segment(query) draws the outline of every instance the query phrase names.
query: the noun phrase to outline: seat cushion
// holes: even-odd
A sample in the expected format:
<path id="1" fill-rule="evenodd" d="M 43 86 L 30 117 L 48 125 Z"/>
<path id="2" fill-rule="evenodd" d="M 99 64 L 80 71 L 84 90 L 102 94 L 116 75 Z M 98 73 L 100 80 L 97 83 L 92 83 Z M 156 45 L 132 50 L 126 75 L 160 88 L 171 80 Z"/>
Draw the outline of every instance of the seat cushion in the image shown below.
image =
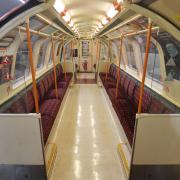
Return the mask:
<path id="1" fill-rule="evenodd" d="M 118 99 L 122 99 L 126 98 L 125 94 L 124 93 L 120 88 L 118 91 L 118 95 L 116 98 L 116 88 L 109 88 L 107 91 L 107 92 L 112 103 L 115 103 L 115 100 Z"/>
<path id="2" fill-rule="evenodd" d="M 56 89 L 53 89 L 49 91 L 47 95 L 47 99 L 56 99 Z M 58 95 L 58 100 L 59 98 L 62 102 L 63 96 L 64 98 L 65 92 L 66 90 L 63 88 L 59 88 L 57 89 Z"/>
<path id="3" fill-rule="evenodd" d="M 41 105 L 40 106 L 40 112 L 42 116 L 44 115 L 48 115 L 52 117 L 54 120 L 59 110 L 60 104 L 60 100 L 56 99 L 49 99 L 44 101 L 43 101 Z"/>

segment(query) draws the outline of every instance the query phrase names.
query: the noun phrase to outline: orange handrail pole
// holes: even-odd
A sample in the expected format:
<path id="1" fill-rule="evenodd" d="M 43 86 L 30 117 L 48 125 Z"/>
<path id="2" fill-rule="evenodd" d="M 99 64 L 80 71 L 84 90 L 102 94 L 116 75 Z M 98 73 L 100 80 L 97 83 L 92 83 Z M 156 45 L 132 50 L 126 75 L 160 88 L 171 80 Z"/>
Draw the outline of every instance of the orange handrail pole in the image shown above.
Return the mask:
<path id="1" fill-rule="evenodd" d="M 53 34 L 51 38 L 52 44 L 52 59 L 54 70 L 54 75 L 55 85 L 55 89 L 56 97 L 58 100 L 58 94 L 57 81 L 56 67 L 55 61 L 54 50 L 54 45 Z"/>
<path id="2" fill-rule="evenodd" d="M 151 36 L 152 28 L 152 24 L 153 23 L 149 22 L 147 35 L 146 44 L 146 50 L 145 54 L 144 63 L 143 72 L 141 85 L 140 90 L 140 94 L 138 108 L 138 113 L 141 113 L 142 107 L 142 100 L 144 91 L 144 87 L 146 74 L 148 61 L 149 53 L 150 44 Z"/>
<path id="3" fill-rule="evenodd" d="M 64 67 L 65 78 L 66 80 L 66 51 L 65 47 L 64 38 L 63 39 L 63 53 Z"/>
<path id="4" fill-rule="evenodd" d="M 119 57 L 118 68 L 117 75 L 116 88 L 116 99 L 118 96 L 118 90 L 119 86 L 120 74 L 120 66 L 122 57 L 122 53 L 123 41 L 124 36 L 122 35 L 120 39 L 120 52 Z"/>
<path id="5" fill-rule="evenodd" d="M 110 59 L 110 39 L 108 42 L 108 60 L 106 68 L 106 76 L 105 80 L 107 80 L 108 76 L 109 67 Z"/>
<path id="6" fill-rule="evenodd" d="M 31 41 L 31 37 L 29 25 L 29 17 L 26 22 L 26 28 L 27 40 L 28 44 L 29 56 L 29 61 L 31 70 L 32 80 L 33 88 L 33 92 L 35 103 L 35 109 L 36 113 L 39 113 L 39 109 L 38 98 L 37 88 L 36 84 L 35 71 L 33 58 L 33 54 Z"/>

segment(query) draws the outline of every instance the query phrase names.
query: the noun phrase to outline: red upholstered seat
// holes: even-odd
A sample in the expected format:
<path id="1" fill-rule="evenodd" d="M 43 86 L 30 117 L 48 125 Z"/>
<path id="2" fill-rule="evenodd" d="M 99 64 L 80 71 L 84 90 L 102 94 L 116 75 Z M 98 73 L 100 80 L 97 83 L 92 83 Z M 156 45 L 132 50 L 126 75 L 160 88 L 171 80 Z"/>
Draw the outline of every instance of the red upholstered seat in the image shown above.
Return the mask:
<path id="1" fill-rule="evenodd" d="M 17 100 L 11 105 L 10 110 L 12 113 L 26 113 L 26 108 L 25 107 L 22 99 L 19 99 Z"/>
<path id="2" fill-rule="evenodd" d="M 122 99 L 127 98 L 123 91 L 121 90 L 123 89 L 118 89 L 118 95 L 116 98 L 116 88 L 109 88 L 107 91 L 107 92 L 112 103 L 116 103 L 114 102 L 118 99 Z"/>
<path id="3" fill-rule="evenodd" d="M 27 114 L 28 113 L 30 113 L 34 111 L 35 107 L 35 103 L 33 94 L 32 90 L 30 90 L 27 92 L 26 93 L 23 98 L 25 105 Z"/>
<path id="4" fill-rule="evenodd" d="M 38 89 L 39 99 L 41 102 L 44 98 L 46 91 L 46 90 L 42 81 L 39 81 L 37 87 Z"/>
<path id="5" fill-rule="evenodd" d="M 67 89 L 62 88 L 58 88 L 57 90 L 58 94 L 58 100 L 59 98 L 62 102 L 62 100 L 65 94 L 66 90 Z M 56 89 L 53 89 L 49 91 L 47 95 L 47 99 L 56 99 Z"/>
<path id="6" fill-rule="evenodd" d="M 154 114 L 161 114 L 163 111 L 164 109 L 165 111 L 165 107 L 160 101 L 153 97 L 151 101 L 151 102 L 148 112 Z"/>
<path id="7" fill-rule="evenodd" d="M 131 80 L 129 84 L 127 93 L 130 100 L 132 97 L 133 97 L 135 88 L 136 88 L 136 81 L 132 80 Z"/>
<path id="8" fill-rule="evenodd" d="M 41 105 L 40 106 L 40 112 L 42 116 L 44 115 L 48 115 L 52 117 L 54 120 L 58 112 L 60 105 L 60 100 L 56 99 L 49 99 L 44 101 L 43 101 Z"/>
<path id="9" fill-rule="evenodd" d="M 43 135 L 44 143 L 46 143 L 51 130 L 54 122 L 54 120 L 51 116 L 47 115 L 43 115 L 41 116 L 41 120 Z"/>

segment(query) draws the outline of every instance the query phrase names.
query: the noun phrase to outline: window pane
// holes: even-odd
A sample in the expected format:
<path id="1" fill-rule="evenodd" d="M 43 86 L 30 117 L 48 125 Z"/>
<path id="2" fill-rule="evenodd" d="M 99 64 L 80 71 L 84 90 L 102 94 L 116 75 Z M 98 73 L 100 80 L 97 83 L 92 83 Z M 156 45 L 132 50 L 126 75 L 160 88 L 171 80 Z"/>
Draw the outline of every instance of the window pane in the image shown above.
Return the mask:
<path id="1" fill-rule="evenodd" d="M 17 10 L 29 1 L 30 0 L 1 0 L 0 3 L 0 21 L 1 21 L 7 17 L 15 11 Z"/>
<path id="2" fill-rule="evenodd" d="M 102 61 L 107 60 L 108 57 L 108 53 L 107 50 L 108 52 L 107 47 L 105 44 L 101 44 L 101 47 L 100 58 Z"/>
<path id="3" fill-rule="evenodd" d="M 128 41 L 132 41 L 130 39 L 126 38 L 125 37 L 124 42 L 126 49 L 128 61 L 128 66 L 133 69 L 136 70 L 137 70 L 135 59 L 135 57 L 132 44 Z"/>
<path id="4" fill-rule="evenodd" d="M 163 50 L 164 55 L 165 65 L 167 77 L 168 80 L 172 80 L 175 79 L 180 81 L 180 42 L 175 39 L 175 38 L 168 33 L 162 30 L 158 33 L 160 34 L 155 34 L 154 32 L 153 36 L 159 43 L 161 46 Z"/>
<path id="5" fill-rule="evenodd" d="M 67 45 L 66 45 L 65 49 L 66 47 L 66 60 L 71 60 L 71 45 L 69 44 Z"/>
<path id="6" fill-rule="evenodd" d="M 155 44 L 151 41 L 150 45 L 148 61 L 147 69 L 147 73 L 146 75 L 147 77 L 157 81 L 159 82 L 162 81 L 160 69 L 160 59 L 158 50 L 156 46 L 156 44 Z M 141 50 L 142 64 L 144 64 L 145 51 L 146 47 L 146 36 L 144 35 L 139 35 L 134 38 L 138 41 Z"/>
<path id="7" fill-rule="evenodd" d="M 38 70 L 42 68 L 43 68 L 44 64 L 45 56 L 48 44 L 49 44 L 49 40 L 45 40 L 43 44 L 41 45 L 40 50 L 38 56 L 37 68 Z"/>
<path id="8" fill-rule="evenodd" d="M 2 56 L 4 57 L 0 57 L 0 84 L 2 84 L 9 81 L 10 79 L 11 69 L 13 56 Z"/>
<path id="9" fill-rule="evenodd" d="M 29 60 L 28 48 L 27 39 L 25 39 L 20 45 L 20 46 L 17 52 L 16 59 L 15 69 L 15 73 L 14 77 L 15 81 L 20 78 L 23 77 L 24 77 L 24 78 L 28 76 L 30 71 Z M 31 41 L 33 50 L 34 50 L 34 46 L 37 40 L 39 40 L 39 37 L 36 35 L 32 35 L 31 37 Z"/>
<path id="10" fill-rule="evenodd" d="M 21 77 L 27 76 L 29 73 L 29 69 L 28 50 L 27 41 L 25 40 L 20 46 L 17 53 L 16 57 L 15 72 L 15 77 L 14 75 L 15 80 L 19 79 Z"/>

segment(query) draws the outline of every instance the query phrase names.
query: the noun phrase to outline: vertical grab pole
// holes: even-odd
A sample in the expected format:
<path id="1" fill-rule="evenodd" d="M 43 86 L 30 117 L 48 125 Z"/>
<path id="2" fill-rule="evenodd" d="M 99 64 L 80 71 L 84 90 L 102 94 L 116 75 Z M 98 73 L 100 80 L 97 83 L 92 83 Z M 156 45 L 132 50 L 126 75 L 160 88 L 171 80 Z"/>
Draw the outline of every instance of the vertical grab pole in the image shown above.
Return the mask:
<path id="1" fill-rule="evenodd" d="M 56 67 L 55 61 L 54 50 L 54 42 L 53 35 L 51 36 L 52 46 L 52 59 L 54 70 L 54 75 L 55 85 L 55 89 L 56 97 L 58 100 L 58 95 L 57 84 L 57 80 Z"/>
<path id="2" fill-rule="evenodd" d="M 65 79 L 66 81 L 66 53 L 65 46 L 64 37 L 63 39 L 63 53 L 64 67 Z"/>
<path id="3" fill-rule="evenodd" d="M 71 57 L 73 68 L 73 75 L 75 73 L 74 70 L 74 57 L 73 59 L 74 52 L 74 48 L 73 41 L 71 41 Z"/>
<path id="4" fill-rule="evenodd" d="M 146 74 L 148 61 L 149 53 L 150 43 L 151 37 L 152 27 L 152 23 L 150 19 L 149 22 L 147 35 L 146 44 L 146 49 L 144 61 L 143 72 L 141 85 L 140 90 L 140 94 L 138 108 L 138 113 L 141 113 L 142 107 L 142 100 L 144 91 L 144 87 Z"/>
<path id="5" fill-rule="evenodd" d="M 108 60 L 106 68 L 106 76 L 105 80 L 107 80 L 108 76 L 109 67 L 110 61 L 110 39 L 108 42 Z"/>
<path id="6" fill-rule="evenodd" d="M 27 40 L 28 44 L 29 56 L 29 61 L 31 70 L 32 80 L 33 88 L 33 92 L 35 103 L 35 107 L 36 113 L 39 113 L 39 111 L 38 96 L 36 82 L 35 75 L 35 71 L 33 57 L 32 47 L 31 40 L 31 36 L 29 26 L 29 18 L 27 18 L 26 23 L 26 28 Z"/>
<path id="7" fill-rule="evenodd" d="M 80 73 L 81 65 L 80 61 L 81 53 L 80 55 L 81 51 L 80 45 L 81 41 L 79 39 L 78 44 L 78 65 L 79 71 Z"/>
<path id="8" fill-rule="evenodd" d="M 124 37 L 122 33 L 122 36 L 120 38 L 120 50 L 119 57 L 118 68 L 117 75 L 116 88 L 116 99 L 118 96 L 118 90 L 119 86 L 120 74 L 120 66 L 122 57 L 122 53 L 123 39 Z"/>
<path id="9" fill-rule="evenodd" d="M 97 63 L 96 76 L 96 81 L 98 77 L 99 65 L 100 58 L 101 46 L 101 40 L 99 43 L 99 46 L 97 54 L 98 58 L 97 56 Z"/>

